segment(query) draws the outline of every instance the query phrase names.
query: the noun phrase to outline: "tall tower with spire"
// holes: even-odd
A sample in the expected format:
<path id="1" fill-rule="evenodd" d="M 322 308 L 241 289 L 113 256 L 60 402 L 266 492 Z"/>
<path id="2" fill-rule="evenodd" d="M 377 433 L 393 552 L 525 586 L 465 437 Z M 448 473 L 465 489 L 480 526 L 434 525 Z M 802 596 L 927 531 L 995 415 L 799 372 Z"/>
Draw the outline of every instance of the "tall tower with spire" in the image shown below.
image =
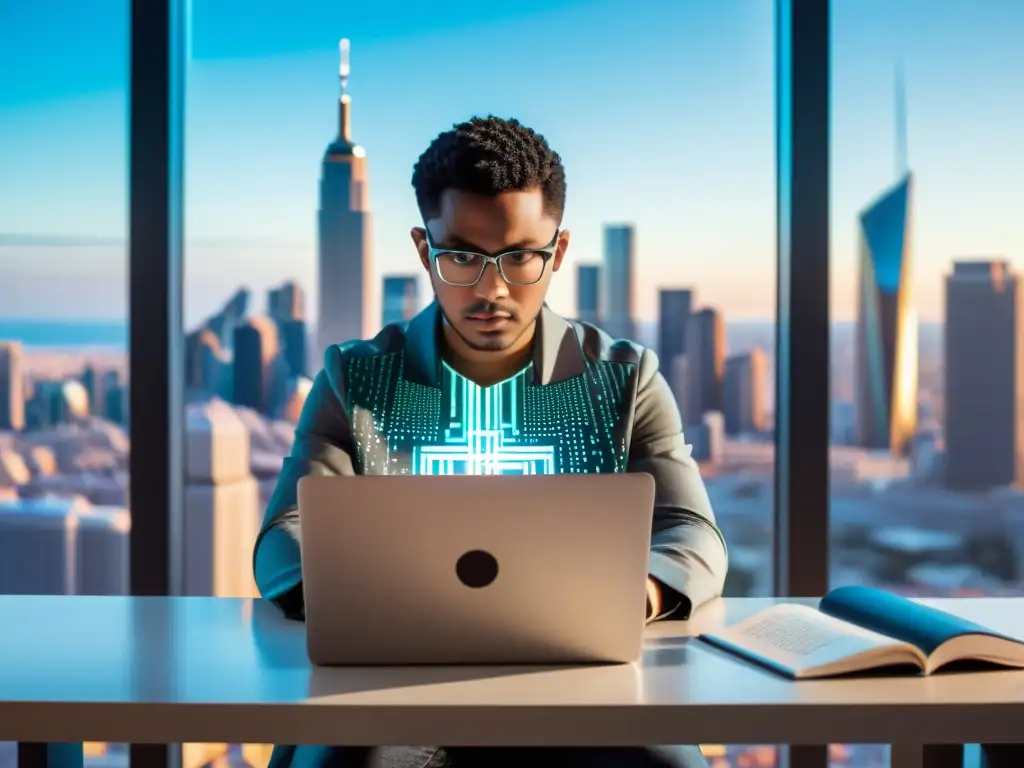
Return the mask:
<path id="1" fill-rule="evenodd" d="M 365 150 L 351 139 L 351 97 L 347 91 L 350 69 L 348 40 L 343 38 L 340 42 L 340 76 L 339 123 L 338 136 L 327 148 L 323 159 L 319 195 L 318 243 L 319 317 L 317 332 L 317 348 L 310 367 L 317 371 L 322 365 L 324 352 L 331 345 L 365 337 L 376 331 L 372 306 L 373 290 L 372 278 L 373 268 L 372 216 L 369 199 L 369 177 Z"/>
<path id="2" fill-rule="evenodd" d="M 887 450 L 896 455 L 906 455 L 917 428 L 918 392 L 918 325 L 912 301 L 911 195 L 913 178 L 909 169 L 905 98 L 901 73 L 897 70 L 895 80 L 895 143 L 896 181 L 860 214 L 860 242 L 855 353 L 856 380 L 857 443 L 864 448 Z"/>

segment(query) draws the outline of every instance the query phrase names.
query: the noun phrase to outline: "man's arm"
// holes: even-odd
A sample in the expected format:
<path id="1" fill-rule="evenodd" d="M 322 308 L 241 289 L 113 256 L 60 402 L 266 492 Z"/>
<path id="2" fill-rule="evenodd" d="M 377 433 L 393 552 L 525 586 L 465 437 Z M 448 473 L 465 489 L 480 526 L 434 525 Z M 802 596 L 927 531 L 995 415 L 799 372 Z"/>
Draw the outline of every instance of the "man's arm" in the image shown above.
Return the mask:
<path id="1" fill-rule="evenodd" d="M 657 355 L 646 349 L 641 357 L 637 398 L 627 471 L 649 473 L 655 478 L 656 490 L 652 542 L 649 570 L 655 593 L 653 618 L 688 618 L 693 609 L 722 593 L 728 565 L 726 546 L 716 522 L 699 470 L 683 437 L 681 419 L 672 392 L 658 368 Z"/>
<path id="2" fill-rule="evenodd" d="M 338 346 L 330 346 L 325 356 L 324 370 L 319 373 L 308 396 L 298 423 L 290 456 L 286 457 L 254 548 L 254 571 L 256 583 L 262 596 L 273 601 L 291 618 L 300 619 L 304 618 L 304 604 L 301 580 L 301 559 L 297 502 L 297 483 L 305 475 L 355 475 L 352 460 L 352 439 L 349 421 L 341 399 L 342 385 L 342 355 Z"/>

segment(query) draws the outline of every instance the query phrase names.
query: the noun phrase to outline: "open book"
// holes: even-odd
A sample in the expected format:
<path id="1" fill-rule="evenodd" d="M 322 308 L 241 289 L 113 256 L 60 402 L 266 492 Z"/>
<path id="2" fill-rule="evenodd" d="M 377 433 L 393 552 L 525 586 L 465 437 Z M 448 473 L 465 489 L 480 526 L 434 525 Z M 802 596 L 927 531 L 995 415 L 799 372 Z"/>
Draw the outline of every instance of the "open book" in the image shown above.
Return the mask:
<path id="1" fill-rule="evenodd" d="M 954 661 L 976 661 L 1011 667 L 1024 667 L 1024 641 L 1005 636 L 974 623 L 875 588 L 851 586 L 833 590 L 821 600 L 818 609 L 798 604 L 778 604 L 719 632 L 700 636 L 702 640 L 795 679 L 830 677 L 876 669 L 907 666 L 927 675 Z"/>

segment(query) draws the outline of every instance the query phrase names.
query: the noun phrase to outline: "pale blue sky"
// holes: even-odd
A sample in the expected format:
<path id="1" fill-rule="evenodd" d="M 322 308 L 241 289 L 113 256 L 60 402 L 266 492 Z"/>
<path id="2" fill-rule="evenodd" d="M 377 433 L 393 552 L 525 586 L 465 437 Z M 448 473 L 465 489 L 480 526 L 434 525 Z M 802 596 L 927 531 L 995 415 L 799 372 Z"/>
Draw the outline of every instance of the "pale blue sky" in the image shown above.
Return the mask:
<path id="1" fill-rule="evenodd" d="M 565 160 L 570 183 L 566 225 L 574 232 L 572 258 L 599 259 L 602 222 L 632 220 L 638 228 L 638 313 L 653 318 L 657 284 L 690 284 L 731 318 L 771 317 L 774 311 L 774 101 L 772 0 L 504 0 L 490 4 L 447 0 L 429 5 L 392 0 L 353 7 L 324 0 L 306 0 L 282 15 L 275 0 L 236 3 L 193 0 L 187 108 L 187 312 L 190 322 L 207 313 L 242 279 L 255 290 L 292 276 L 313 287 L 318 162 L 336 127 L 337 37 L 352 37 L 354 132 L 369 156 L 378 274 L 412 270 L 416 266 L 406 233 L 417 217 L 408 175 L 417 156 L 436 133 L 474 114 L 514 115 L 543 132 Z M 952 256 L 1000 254 L 1024 264 L 1024 103 L 1015 95 L 1024 92 L 1024 4 L 1010 0 L 835 0 L 833 78 L 833 240 L 835 317 L 852 318 L 857 211 L 893 180 L 893 71 L 901 62 L 907 84 L 911 164 L 918 176 L 914 212 L 917 304 L 924 319 L 941 315 L 941 278 Z M 107 241 L 124 237 L 126 214 L 127 0 L 52 0 L 45 4 L 0 0 L 0 72 L 0 118 L 0 317 L 111 317 L 124 313 L 124 248 Z M 572 311 L 574 269 L 553 283 L 552 300 L 558 309 Z M 49 242 L 55 236 L 106 238 L 83 247 Z M 10 234 L 38 236 L 41 246 L 16 245 Z"/>

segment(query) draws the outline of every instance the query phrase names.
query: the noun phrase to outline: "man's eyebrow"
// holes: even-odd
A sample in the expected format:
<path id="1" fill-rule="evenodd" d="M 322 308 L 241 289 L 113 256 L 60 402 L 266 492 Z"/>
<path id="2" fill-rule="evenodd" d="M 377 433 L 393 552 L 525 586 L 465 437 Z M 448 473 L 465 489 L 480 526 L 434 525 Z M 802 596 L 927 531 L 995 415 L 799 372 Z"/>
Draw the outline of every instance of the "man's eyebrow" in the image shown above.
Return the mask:
<path id="1" fill-rule="evenodd" d="M 445 248 L 458 249 L 472 251 L 483 251 L 478 246 L 456 235 L 446 235 L 438 245 Z"/>
<path id="2" fill-rule="evenodd" d="M 450 235 L 445 237 L 439 245 L 441 247 L 453 249 L 470 251 L 480 253 L 489 253 L 477 245 L 456 235 Z M 514 243 L 503 246 L 500 252 L 523 249 L 543 247 L 535 244 L 533 240 L 529 239 L 525 239 Z"/>

